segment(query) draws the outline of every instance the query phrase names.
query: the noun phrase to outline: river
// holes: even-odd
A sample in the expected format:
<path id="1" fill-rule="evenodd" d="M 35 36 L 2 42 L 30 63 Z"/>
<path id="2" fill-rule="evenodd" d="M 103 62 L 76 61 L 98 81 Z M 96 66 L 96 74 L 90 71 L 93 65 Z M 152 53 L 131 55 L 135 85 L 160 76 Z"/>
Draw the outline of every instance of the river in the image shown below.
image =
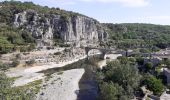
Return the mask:
<path id="1" fill-rule="evenodd" d="M 83 68 L 85 69 L 85 73 L 84 74 L 79 82 L 79 86 L 80 90 L 78 91 L 76 91 L 76 93 L 78 96 L 77 100 L 96 100 L 98 96 L 98 85 L 95 78 L 96 75 L 95 74 L 98 68 L 99 70 L 100 68 L 96 66 L 96 62 L 98 62 L 102 60 L 98 57 L 100 56 L 93 56 L 88 59 L 87 58 L 74 63 L 69 65 L 67 65 L 61 68 L 57 68 L 49 69 L 45 71 L 42 71 L 46 74 L 52 74 L 56 72 L 70 70 L 72 69 Z"/>

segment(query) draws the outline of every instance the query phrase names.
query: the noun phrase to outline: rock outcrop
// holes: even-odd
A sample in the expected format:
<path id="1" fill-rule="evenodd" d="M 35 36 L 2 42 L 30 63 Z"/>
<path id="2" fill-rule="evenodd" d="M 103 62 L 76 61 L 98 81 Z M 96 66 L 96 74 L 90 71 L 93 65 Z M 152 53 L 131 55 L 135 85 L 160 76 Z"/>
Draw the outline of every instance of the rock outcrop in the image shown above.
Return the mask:
<path id="1" fill-rule="evenodd" d="M 79 46 L 84 43 L 84 46 L 86 43 L 86 45 L 90 43 L 96 43 L 99 41 L 103 41 L 107 38 L 107 34 L 99 22 L 91 18 L 84 16 L 79 15 L 67 16 L 52 14 L 44 15 L 46 14 L 39 14 L 33 10 L 29 10 L 21 13 L 15 14 L 14 23 L 15 26 L 24 28 L 31 32 L 33 37 L 36 38 L 38 47 L 39 46 L 52 46 L 53 44 L 53 39 L 55 38 L 59 38 L 66 42 L 75 43 Z"/>

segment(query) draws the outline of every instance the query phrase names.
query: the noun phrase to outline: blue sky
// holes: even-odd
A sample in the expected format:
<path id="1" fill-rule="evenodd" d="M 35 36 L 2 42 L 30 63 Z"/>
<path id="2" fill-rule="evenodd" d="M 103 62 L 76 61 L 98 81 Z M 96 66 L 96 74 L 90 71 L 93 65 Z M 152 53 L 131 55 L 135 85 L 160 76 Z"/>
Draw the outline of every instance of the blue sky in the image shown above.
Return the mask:
<path id="1" fill-rule="evenodd" d="M 157 24 L 170 25 L 170 0 L 19 0 L 22 1 L 31 1 L 37 4 L 45 6 L 54 7 L 59 7 L 66 10 L 78 12 L 87 16 L 92 17 L 103 23 L 105 22 L 108 23 L 148 23 Z"/>

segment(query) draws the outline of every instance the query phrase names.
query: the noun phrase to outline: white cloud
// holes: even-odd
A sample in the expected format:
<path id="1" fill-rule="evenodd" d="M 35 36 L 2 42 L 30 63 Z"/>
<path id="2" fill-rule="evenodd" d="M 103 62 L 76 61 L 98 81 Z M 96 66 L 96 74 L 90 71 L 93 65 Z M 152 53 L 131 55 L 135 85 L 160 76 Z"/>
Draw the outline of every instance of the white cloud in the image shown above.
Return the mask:
<path id="1" fill-rule="evenodd" d="M 116 3 L 114 2 L 120 3 L 124 6 L 131 7 L 143 7 L 149 5 L 149 0 L 80 0 L 78 1 L 92 2 L 96 2 L 109 3 Z"/>

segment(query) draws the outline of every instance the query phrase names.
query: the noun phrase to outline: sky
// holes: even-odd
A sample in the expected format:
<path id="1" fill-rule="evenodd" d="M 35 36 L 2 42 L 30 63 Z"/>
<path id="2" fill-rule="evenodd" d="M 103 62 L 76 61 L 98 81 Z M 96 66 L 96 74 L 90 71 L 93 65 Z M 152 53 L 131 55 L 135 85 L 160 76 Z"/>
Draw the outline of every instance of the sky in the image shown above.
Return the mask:
<path id="1" fill-rule="evenodd" d="M 153 24 L 170 25 L 170 0 L 18 0 L 21 1 L 31 1 L 35 3 L 43 6 L 56 7 L 67 10 L 77 12 L 96 19 L 102 23 L 148 23 Z M 0 0 L 0 1 L 4 1 L 2 0 Z"/>

